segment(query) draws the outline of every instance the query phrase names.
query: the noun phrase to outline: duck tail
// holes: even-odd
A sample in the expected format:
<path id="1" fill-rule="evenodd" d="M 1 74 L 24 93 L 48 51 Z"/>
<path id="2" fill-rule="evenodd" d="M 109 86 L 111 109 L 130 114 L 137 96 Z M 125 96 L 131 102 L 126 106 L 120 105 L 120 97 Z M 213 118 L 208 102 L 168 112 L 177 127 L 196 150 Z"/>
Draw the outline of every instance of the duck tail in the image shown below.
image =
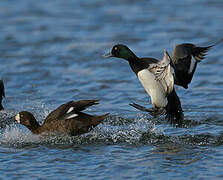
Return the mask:
<path id="1" fill-rule="evenodd" d="M 108 112 L 107 114 L 106 114 L 99 116 L 95 116 L 95 117 L 92 121 L 92 126 L 94 127 L 103 122 L 105 118 L 107 118 L 109 114 Z"/>
<path id="2" fill-rule="evenodd" d="M 175 124 L 180 125 L 178 126 L 182 125 L 184 118 L 183 110 L 182 109 L 180 100 L 176 93 L 175 89 L 173 89 L 173 91 L 169 94 L 167 98 L 168 98 L 168 103 L 165 109 L 166 111 L 166 119 L 172 123 Z"/>

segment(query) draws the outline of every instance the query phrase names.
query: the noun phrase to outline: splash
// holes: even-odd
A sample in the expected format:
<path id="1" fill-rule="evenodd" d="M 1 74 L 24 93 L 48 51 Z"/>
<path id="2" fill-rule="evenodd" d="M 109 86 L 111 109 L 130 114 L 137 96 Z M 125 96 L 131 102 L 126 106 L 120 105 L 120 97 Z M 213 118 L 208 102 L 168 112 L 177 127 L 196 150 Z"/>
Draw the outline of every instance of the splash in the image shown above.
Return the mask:
<path id="1" fill-rule="evenodd" d="M 14 124 L 10 125 L 7 125 L 5 129 L 1 132 L 0 144 L 14 146 L 21 144 L 34 143 L 39 143 L 40 141 L 39 137 L 34 135 L 30 132 L 24 128 L 21 128 Z"/>
<path id="2" fill-rule="evenodd" d="M 26 146 L 43 145 L 52 145 L 65 144 L 69 145 L 78 144 L 93 144 L 97 143 L 110 144 L 123 143 L 132 144 L 136 144 L 140 142 L 143 134 L 153 133 L 151 134 L 159 134 L 163 132 L 157 130 L 156 126 L 152 123 L 147 120 L 149 119 L 142 115 L 138 115 L 135 119 L 126 119 L 119 116 L 110 116 L 104 123 L 93 129 L 88 133 L 79 136 L 71 137 L 67 135 L 48 136 L 44 135 L 34 135 L 26 128 L 16 124 L 12 124 L 1 131 L 0 144 L 8 146 L 22 147 Z"/>
<path id="3" fill-rule="evenodd" d="M 144 133 L 158 133 L 160 132 L 156 132 L 156 129 L 154 124 L 149 122 L 145 115 L 138 115 L 135 119 L 131 120 L 127 119 L 123 119 L 123 118 L 118 116 L 116 117 L 110 117 L 104 124 L 99 126 L 100 129 L 96 128 L 92 133 L 97 134 L 100 136 L 92 136 L 109 143 L 121 143 L 136 144 L 140 142 L 141 138 Z"/>

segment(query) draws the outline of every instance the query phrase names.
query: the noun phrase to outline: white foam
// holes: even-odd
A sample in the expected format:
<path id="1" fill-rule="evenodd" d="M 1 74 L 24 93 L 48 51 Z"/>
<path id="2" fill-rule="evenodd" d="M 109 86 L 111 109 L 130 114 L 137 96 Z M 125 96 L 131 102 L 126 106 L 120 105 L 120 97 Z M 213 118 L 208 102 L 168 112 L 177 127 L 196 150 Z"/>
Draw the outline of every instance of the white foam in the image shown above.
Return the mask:
<path id="1" fill-rule="evenodd" d="M 6 127 L 1 134 L 0 143 L 3 144 L 14 144 L 14 145 L 22 143 L 30 143 L 35 142 L 35 143 L 40 141 L 39 137 L 35 135 L 32 134 L 28 129 L 22 128 L 14 124 L 11 125 Z"/>
<path id="2" fill-rule="evenodd" d="M 88 133 L 79 136 L 71 137 L 67 135 L 56 134 L 56 136 L 40 135 L 42 136 L 32 134 L 27 128 L 21 125 L 17 124 L 13 124 L 5 128 L 0 130 L 0 143 L 7 146 L 20 147 L 24 145 L 41 144 L 48 144 L 52 145 L 65 144 L 84 144 L 101 142 L 104 143 L 120 143 L 124 142 L 130 144 L 135 144 L 140 143 L 142 139 L 145 141 L 144 135 L 149 136 L 151 134 L 158 135 L 162 135 L 163 131 L 162 127 L 153 123 L 149 121 L 148 116 L 144 114 L 138 114 L 136 118 L 132 119 L 126 119 L 122 117 L 118 116 L 109 116 L 103 124 L 101 124 L 94 128 Z M 150 141 L 150 138 L 147 139 Z"/>
<path id="3" fill-rule="evenodd" d="M 125 142 L 131 144 L 136 144 L 140 142 L 142 138 L 142 137 L 145 133 L 159 135 L 163 133 L 160 130 L 156 128 L 154 124 L 148 121 L 148 119 L 146 115 L 139 115 L 139 116 L 135 118 L 132 122 L 127 122 L 121 125 L 118 122 L 124 118 L 116 117 L 112 117 L 102 124 L 101 124 L 95 128 L 89 133 L 82 136 L 82 137 L 89 138 L 88 141 L 92 141 L 93 142 L 103 140 L 101 141 L 108 142 L 116 143 Z M 117 122 L 117 125 L 113 125 L 114 122 Z"/>

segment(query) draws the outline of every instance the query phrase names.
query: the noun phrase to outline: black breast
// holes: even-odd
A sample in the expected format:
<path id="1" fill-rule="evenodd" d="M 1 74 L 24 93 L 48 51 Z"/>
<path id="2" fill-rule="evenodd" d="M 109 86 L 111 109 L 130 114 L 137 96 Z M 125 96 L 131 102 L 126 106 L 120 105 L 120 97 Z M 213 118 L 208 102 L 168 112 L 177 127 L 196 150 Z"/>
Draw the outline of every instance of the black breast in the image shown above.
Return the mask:
<path id="1" fill-rule="evenodd" d="M 129 61 L 129 64 L 131 68 L 135 73 L 137 75 L 139 71 L 144 70 L 142 69 L 146 69 L 148 68 L 150 64 L 155 63 L 159 62 L 158 61 L 157 59 L 151 58 L 140 58 L 138 59 L 137 59 L 133 61 Z"/>

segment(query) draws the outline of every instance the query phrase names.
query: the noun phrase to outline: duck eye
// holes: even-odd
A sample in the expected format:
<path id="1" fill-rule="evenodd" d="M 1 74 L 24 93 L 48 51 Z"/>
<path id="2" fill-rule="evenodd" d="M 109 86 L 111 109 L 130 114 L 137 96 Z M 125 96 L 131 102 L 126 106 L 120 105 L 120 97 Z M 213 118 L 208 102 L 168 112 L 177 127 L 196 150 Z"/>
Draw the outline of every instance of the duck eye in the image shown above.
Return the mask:
<path id="1" fill-rule="evenodd" d="M 115 46 L 114 50 L 118 50 L 117 46 L 116 48 Z"/>
<path id="2" fill-rule="evenodd" d="M 23 117 L 25 115 L 21 114 L 20 116 Z"/>

